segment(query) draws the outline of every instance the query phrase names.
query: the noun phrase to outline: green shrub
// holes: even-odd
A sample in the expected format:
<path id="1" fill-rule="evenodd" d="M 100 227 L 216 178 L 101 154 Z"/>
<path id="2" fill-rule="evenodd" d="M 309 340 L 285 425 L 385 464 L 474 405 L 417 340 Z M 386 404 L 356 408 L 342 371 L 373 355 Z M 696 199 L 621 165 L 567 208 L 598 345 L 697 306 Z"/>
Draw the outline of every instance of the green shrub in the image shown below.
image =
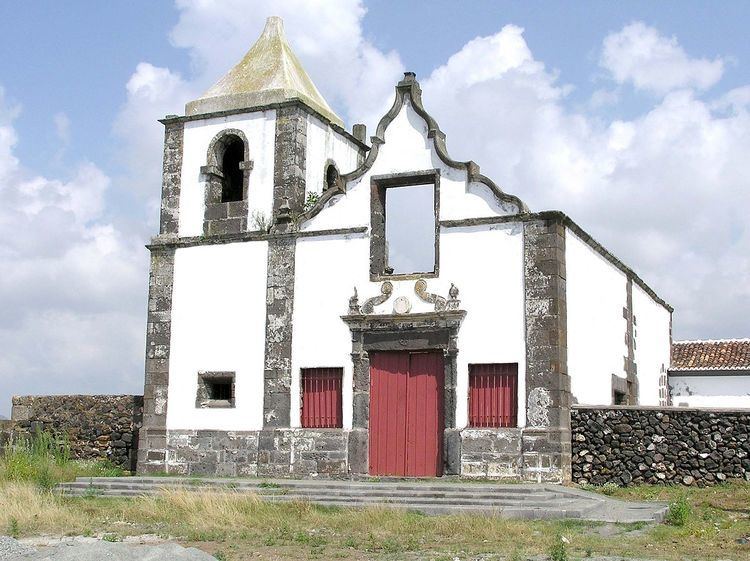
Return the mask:
<path id="1" fill-rule="evenodd" d="M 566 545 L 567 541 L 564 537 L 558 536 L 549 553 L 551 561 L 569 561 Z"/>
<path id="2" fill-rule="evenodd" d="M 667 523 L 674 526 L 684 526 L 689 520 L 692 513 L 692 509 L 687 499 L 687 495 L 682 495 L 676 500 L 670 503 L 666 518 Z"/>

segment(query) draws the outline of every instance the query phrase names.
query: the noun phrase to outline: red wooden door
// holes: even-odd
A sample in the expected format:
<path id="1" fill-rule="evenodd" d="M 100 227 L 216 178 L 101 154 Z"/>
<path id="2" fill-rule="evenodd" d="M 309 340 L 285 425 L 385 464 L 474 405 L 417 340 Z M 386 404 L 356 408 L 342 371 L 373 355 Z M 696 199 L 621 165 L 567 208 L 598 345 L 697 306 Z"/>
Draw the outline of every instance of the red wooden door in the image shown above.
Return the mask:
<path id="1" fill-rule="evenodd" d="M 444 366 L 442 353 L 383 352 L 370 354 L 371 373 L 369 436 L 369 468 L 372 475 L 381 475 L 432 477 L 442 475 L 443 395 Z"/>

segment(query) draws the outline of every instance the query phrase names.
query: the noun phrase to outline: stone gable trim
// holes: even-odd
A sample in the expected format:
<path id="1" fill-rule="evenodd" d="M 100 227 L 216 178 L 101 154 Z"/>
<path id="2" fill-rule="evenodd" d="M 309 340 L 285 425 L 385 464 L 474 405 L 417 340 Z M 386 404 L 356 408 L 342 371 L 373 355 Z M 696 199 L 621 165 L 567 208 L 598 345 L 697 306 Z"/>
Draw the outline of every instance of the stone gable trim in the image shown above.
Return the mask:
<path id="1" fill-rule="evenodd" d="M 304 203 L 305 189 L 307 116 L 296 105 L 277 110 L 275 142 L 272 234 L 279 234 L 268 239 L 264 373 L 263 429 L 285 428 L 290 426 L 291 406 L 293 310 L 294 303 L 296 238 L 293 234 L 297 228 L 291 217 L 302 211 Z M 265 450 L 263 445 L 265 441 L 261 438 L 259 449 Z"/>
<path id="2" fill-rule="evenodd" d="M 164 153 L 163 160 L 161 205 L 160 214 L 160 234 L 177 234 L 179 226 L 179 207 L 181 183 L 181 175 L 183 156 L 184 124 L 180 122 L 165 123 Z"/>
<path id="3" fill-rule="evenodd" d="M 626 284 L 626 305 L 622 312 L 626 321 L 625 341 L 627 346 L 627 356 L 624 357 L 624 370 L 626 378 L 626 393 L 629 405 L 638 405 L 638 400 L 639 392 L 637 372 L 637 365 L 635 361 L 636 335 L 636 323 L 637 319 L 634 315 L 633 310 L 633 284 L 632 277 L 628 276 Z"/>
<path id="4" fill-rule="evenodd" d="M 234 115 L 265 111 L 277 110 L 289 107 L 297 108 L 302 110 L 316 118 L 320 121 L 329 126 L 336 132 L 343 136 L 362 152 L 367 152 L 370 148 L 366 143 L 360 140 L 341 126 L 335 123 L 300 100 L 294 99 L 281 102 L 273 103 L 262 105 L 250 106 L 246 108 L 209 112 L 188 116 L 168 115 L 158 121 L 163 124 L 181 123 L 227 117 Z"/>
<path id="5" fill-rule="evenodd" d="M 446 166 L 467 172 L 467 182 L 479 182 L 487 186 L 501 205 L 514 205 L 519 213 L 528 213 L 528 208 L 522 200 L 516 196 L 505 193 L 499 186 L 481 173 L 478 165 L 472 161 L 461 162 L 453 159 L 448 154 L 445 142 L 445 135 L 440 129 L 434 118 L 430 116 L 424 108 L 421 98 L 421 90 L 414 73 L 406 72 L 403 79 L 396 85 L 396 96 L 392 107 L 381 119 L 377 127 L 375 135 L 371 137 L 372 147 L 362 165 L 350 173 L 340 176 L 337 186 L 323 193 L 316 204 L 300 216 L 301 223 L 311 219 L 324 209 L 333 196 L 346 194 L 348 184 L 357 180 L 372 168 L 377 158 L 380 146 L 385 143 L 385 131 L 401 110 L 406 101 L 407 96 L 418 115 L 424 119 L 428 127 L 428 137 L 432 141 L 438 156 Z"/>
<path id="6" fill-rule="evenodd" d="M 148 315 L 147 322 L 143 425 L 139 433 L 137 468 L 138 473 L 166 471 L 166 418 L 168 399 L 169 364 L 171 341 L 171 323 L 175 249 L 167 247 L 151 248 L 151 266 L 149 278 Z"/>
<path id="7" fill-rule="evenodd" d="M 521 450 L 524 468 L 523 476 L 525 480 L 570 482 L 570 408 L 571 402 L 570 379 L 567 373 L 567 315 L 566 292 L 565 227 L 561 218 L 556 216 L 549 219 L 524 222 L 523 238 L 526 346 L 526 411 L 527 427 L 521 435 Z"/>
<path id="8" fill-rule="evenodd" d="M 368 227 L 361 227 L 343 228 L 283 233 L 271 233 L 260 230 L 244 232 L 235 234 L 219 234 L 210 237 L 202 236 L 181 237 L 181 238 L 162 236 L 152 238 L 151 243 L 144 247 L 151 250 L 163 247 L 170 248 L 180 248 L 207 245 L 219 245 L 223 244 L 273 240 L 280 238 L 303 238 L 353 235 L 364 234 L 368 232 Z"/>

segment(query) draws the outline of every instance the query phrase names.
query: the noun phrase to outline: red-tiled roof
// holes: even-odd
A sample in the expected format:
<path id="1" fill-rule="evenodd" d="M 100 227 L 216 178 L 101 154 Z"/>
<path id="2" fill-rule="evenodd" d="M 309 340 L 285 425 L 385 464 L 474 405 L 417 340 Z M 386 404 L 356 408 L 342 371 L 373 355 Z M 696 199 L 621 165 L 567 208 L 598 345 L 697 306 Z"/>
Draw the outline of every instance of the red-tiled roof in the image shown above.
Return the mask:
<path id="1" fill-rule="evenodd" d="M 746 369 L 750 370 L 750 339 L 735 339 L 737 340 L 675 341 L 672 345 L 672 360 L 671 370 Z"/>

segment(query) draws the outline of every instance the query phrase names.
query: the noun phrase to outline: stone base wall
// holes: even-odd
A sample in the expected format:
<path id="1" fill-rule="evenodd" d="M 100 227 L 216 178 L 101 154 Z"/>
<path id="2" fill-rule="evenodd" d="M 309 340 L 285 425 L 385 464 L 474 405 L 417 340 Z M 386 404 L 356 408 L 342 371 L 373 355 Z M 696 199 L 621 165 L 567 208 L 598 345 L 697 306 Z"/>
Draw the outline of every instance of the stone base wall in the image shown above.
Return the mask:
<path id="1" fill-rule="evenodd" d="M 348 477 L 348 431 L 340 429 L 271 429 L 256 431 L 169 430 L 167 436 L 167 471 L 174 474 L 195 475 L 285 477 L 325 476 L 330 477 Z"/>
<path id="2" fill-rule="evenodd" d="M 554 440 L 545 432 L 540 434 L 538 430 L 514 428 L 486 429 L 468 428 L 460 431 L 460 449 L 456 452 L 460 460 L 460 475 L 467 477 L 560 483 L 564 481 L 566 469 L 561 464 L 561 457 L 554 449 L 550 449 L 550 442 Z"/>
<path id="3" fill-rule="evenodd" d="M 594 408 L 577 407 L 572 410 L 572 473 L 574 482 L 595 484 L 614 483 L 621 485 L 647 483 L 651 484 L 666 483 L 690 485 L 709 485 L 732 479 L 750 480 L 750 410 L 730 411 L 672 408 L 622 407 Z"/>
<path id="4" fill-rule="evenodd" d="M 516 480 L 522 478 L 522 446 L 521 429 L 465 429 L 461 431 L 460 470 L 462 476 L 471 477 L 512 479 Z"/>
<path id="5" fill-rule="evenodd" d="M 134 395 L 61 395 L 57 396 L 15 396 L 12 401 L 12 429 L 15 436 L 26 436 L 43 431 L 66 437 L 72 456 L 77 459 L 106 459 L 125 469 L 135 470 L 136 453 L 138 442 L 138 432 L 141 425 L 143 412 L 143 397 Z"/>

